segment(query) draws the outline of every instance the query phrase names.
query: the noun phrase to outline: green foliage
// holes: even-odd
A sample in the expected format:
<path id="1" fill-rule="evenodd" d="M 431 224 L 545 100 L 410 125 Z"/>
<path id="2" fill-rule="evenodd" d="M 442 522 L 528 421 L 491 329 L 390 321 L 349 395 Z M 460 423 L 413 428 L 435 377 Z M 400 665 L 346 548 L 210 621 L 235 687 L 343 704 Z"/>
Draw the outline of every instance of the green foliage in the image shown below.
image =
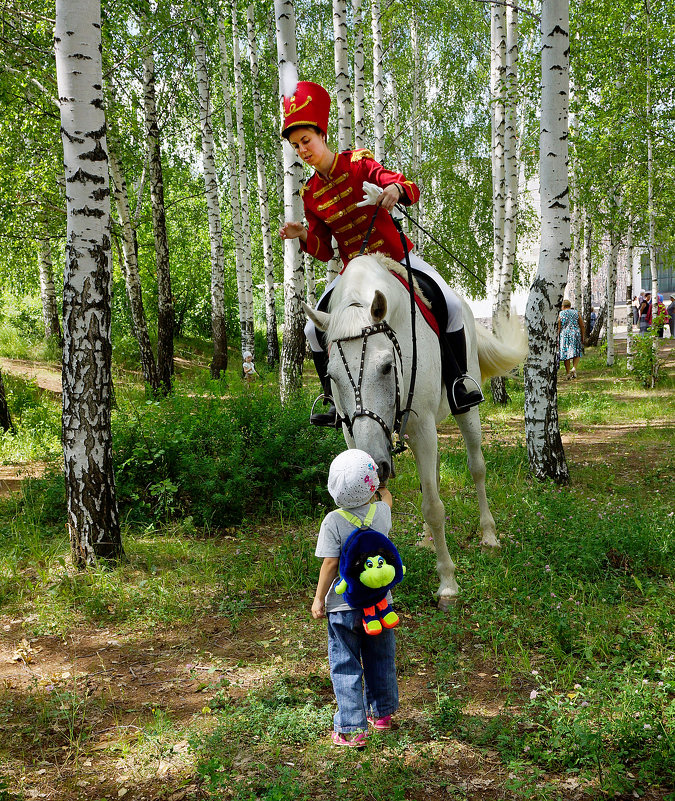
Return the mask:
<path id="1" fill-rule="evenodd" d="M 60 409 L 54 398 L 37 387 L 34 381 L 28 381 L 3 373 L 6 398 L 15 428 L 15 432 L 0 432 L 0 459 L 12 462 L 20 462 L 39 459 L 55 459 L 61 456 L 61 432 Z"/>
<path id="2" fill-rule="evenodd" d="M 180 515 L 190 515 L 197 525 L 222 526 L 238 523 L 245 517 L 260 518 L 280 510 L 291 516 L 306 513 L 328 500 L 326 489 L 327 465 L 342 446 L 338 433 L 310 427 L 307 420 L 309 399 L 300 395 L 282 407 L 276 392 L 262 387 L 253 392 L 245 391 L 225 397 L 189 397 L 178 395 L 159 401 L 147 401 L 144 406 L 118 411 L 113 420 L 119 503 L 128 520 L 168 519 Z"/>
<path id="3" fill-rule="evenodd" d="M 662 369 L 665 362 L 659 355 L 658 347 L 661 340 L 655 332 L 654 327 L 650 327 L 643 333 L 633 338 L 632 372 L 637 380 L 646 388 L 652 388 L 665 378 Z"/>

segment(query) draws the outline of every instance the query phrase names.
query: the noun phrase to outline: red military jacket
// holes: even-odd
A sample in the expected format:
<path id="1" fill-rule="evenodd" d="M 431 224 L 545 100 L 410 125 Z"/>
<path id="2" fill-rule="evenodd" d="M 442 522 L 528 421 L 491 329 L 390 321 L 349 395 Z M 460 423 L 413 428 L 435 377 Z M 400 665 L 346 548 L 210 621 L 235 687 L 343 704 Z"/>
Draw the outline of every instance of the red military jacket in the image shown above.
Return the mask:
<path id="1" fill-rule="evenodd" d="M 315 171 L 301 190 L 308 227 L 307 243 L 300 242 L 300 249 L 325 262 L 334 257 L 332 237 L 337 240 L 340 256 L 345 265 L 358 255 L 371 222 L 375 206 L 356 207 L 363 199 L 363 182 L 367 181 L 383 187 L 397 182 L 405 192 L 401 200 L 406 206 L 418 201 L 420 194 L 416 185 L 401 174 L 387 169 L 375 161 L 373 153 L 365 149 L 337 153 L 326 181 Z M 381 252 L 400 262 L 405 256 L 399 233 L 395 227 L 388 211 L 379 209 L 366 252 Z M 413 244 L 407 239 L 408 248 L 412 250 Z"/>

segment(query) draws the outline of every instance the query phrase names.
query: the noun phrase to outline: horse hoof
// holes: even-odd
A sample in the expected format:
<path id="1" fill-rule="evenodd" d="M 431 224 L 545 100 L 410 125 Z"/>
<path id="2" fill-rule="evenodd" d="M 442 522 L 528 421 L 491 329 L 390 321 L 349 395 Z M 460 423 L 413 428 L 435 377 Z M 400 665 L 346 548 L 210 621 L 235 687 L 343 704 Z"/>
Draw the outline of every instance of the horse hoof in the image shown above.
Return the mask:
<path id="1" fill-rule="evenodd" d="M 441 596 L 439 597 L 437 606 L 440 611 L 446 612 L 454 608 L 458 605 L 459 601 L 459 596 L 455 595 L 456 596 Z"/>
<path id="2" fill-rule="evenodd" d="M 489 555 L 495 555 L 499 553 L 501 549 L 501 543 L 497 540 L 484 540 L 486 539 L 480 541 L 480 547 L 482 552 Z"/>

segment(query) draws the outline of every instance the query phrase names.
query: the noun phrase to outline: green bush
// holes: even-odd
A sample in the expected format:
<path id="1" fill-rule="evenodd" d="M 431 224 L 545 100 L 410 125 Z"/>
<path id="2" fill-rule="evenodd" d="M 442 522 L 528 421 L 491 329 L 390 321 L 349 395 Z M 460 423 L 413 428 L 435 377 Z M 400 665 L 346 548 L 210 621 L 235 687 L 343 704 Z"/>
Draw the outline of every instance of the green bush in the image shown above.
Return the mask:
<path id="1" fill-rule="evenodd" d="M 130 413 L 118 412 L 113 419 L 118 498 L 123 513 L 135 520 L 164 519 L 191 515 L 196 525 L 233 525 L 245 518 L 265 518 L 274 510 L 290 516 L 311 512 L 319 503 L 327 503 L 329 499 L 325 488 L 329 462 L 345 446 L 338 432 L 310 427 L 308 421 L 309 399 L 301 395 L 282 406 L 276 392 L 262 388 L 226 398 L 176 396 L 147 403 Z"/>

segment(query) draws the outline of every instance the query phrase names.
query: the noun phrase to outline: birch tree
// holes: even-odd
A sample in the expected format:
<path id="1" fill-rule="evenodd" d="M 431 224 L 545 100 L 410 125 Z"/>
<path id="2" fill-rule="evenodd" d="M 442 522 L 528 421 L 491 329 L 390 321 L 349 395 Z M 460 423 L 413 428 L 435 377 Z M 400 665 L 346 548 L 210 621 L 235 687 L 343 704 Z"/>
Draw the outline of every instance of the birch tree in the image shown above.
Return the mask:
<path id="1" fill-rule="evenodd" d="M 44 234 L 38 241 L 39 254 L 38 254 L 40 289 L 42 304 L 45 339 L 53 337 L 61 344 L 62 337 L 53 276 L 53 264 L 49 232 L 45 230 Z"/>
<path id="2" fill-rule="evenodd" d="M 504 256 L 504 235 L 506 180 L 505 157 L 505 115 L 506 93 L 505 81 L 506 63 L 506 29 L 504 7 L 501 3 L 491 4 L 491 42 L 490 87 L 492 191 L 493 227 L 493 317 L 495 321 L 501 312 L 503 297 L 501 289 L 502 267 Z M 491 378 L 491 391 L 495 403 L 504 404 L 508 401 L 504 377 Z"/>
<path id="3" fill-rule="evenodd" d="M 159 128 L 157 115 L 154 56 L 151 45 L 146 50 L 143 60 L 143 94 L 148 153 L 150 188 L 158 298 L 157 369 L 162 390 L 166 395 L 171 392 L 174 367 L 173 360 L 174 346 L 173 342 L 174 328 L 174 304 L 171 286 L 171 278 L 164 198 L 164 187 Z"/>
<path id="4" fill-rule="evenodd" d="M 586 332 L 590 332 L 590 318 L 592 302 L 592 243 L 593 225 L 589 214 L 584 209 L 583 216 L 583 242 L 581 271 L 583 279 L 582 298 L 582 313 Z"/>
<path id="5" fill-rule="evenodd" d="M 540 142 L 541 245 L 537 273 L 529 293 L 525 317 L 528 334 L 529 354 L 525 366 L 525 429 L 530 469 L 538 479 L 551 478 L 558 483 L 566 483 L 570 478 L 559 430 L 557 402 L 557 375 L 555 364 L 557 319 L 568 271 L 570 238 L 568 163 L 569 27 L 569 0 L 543 0 L 541 20 L 541 97 Z"/>
<path id="6" fill-rule="evenodd" d="M 232 226 L 235 248 L 235 266 L 237 285 L 241 347 L 242 353 L 248 349 L 247 301 L 244 277 L 244 247 L 240 200 L 237 186 L 238 164 L 238 153 L 232 111 L 232 97 L 228 67 L 229 61 L 229 50 L 223 21 L 219 17 L 218 26 L 218 35 L 221 63 L 221 82 L 223 101 L 223 114 L 225 125 L 227 148 L 227 159 L 229 192 Z"/>
<path id="7" fill-rule="evenodd" d="M 243 287 L 245 307 L 245 349 L 255 354 L 255 344 L 252 257 L 250 223 L 248 178 L 244 119 L 242 102 L 244 93 L 239 37 L 238 12 L 236 0 L 231 1 L 232 46 L 234 83 L 234 91 L 236 122 L 235 137 L 237 146 L 239 199 L 241 215 Z"/>
<path id="8" fill-rule="evenodd" d="M 347 31 L 347 0 L 333 0 L 332 6 L 333 10 L 334 55 L 338 124 L 338 146 L 340 151 L 349 149 L 352 144 L 352 101 L 350 88 Z"/>
<path id="9" fill-rule="evenodd" d="M 265 290 L 267 357 L 268 367 L 273 368 L 279 361 L 279 349 L 278 345 L 273 252 L 267 180 L 265 169 L 265 155 L 262 144 L 263 139 L 262 107 L 259 83 L 259 72 L 254 7 L 252 3 L 247 9 L 247 28 L 252 89 L 256 163 L 258 187 L 259 210 L 262 230 Z"/>
<path id="10" fill-rule="evenodd" d="M 126 182 L 124 178 L 120 161 L 112 147 L 109 147 L 109 163 L 110 173 L 113 179 L 113 192 L 121 229 L 123 255 L 121 265 L 131 312 L 134 335 L 139 345 L 140 363 L 144 380 L 150 387 L 154 395 L 160 388 L 158 372 L 149 334 L 142 296 L 142 291 L 138 263 L 137 241 L 131 213 Z"/>
<path id="11" fill-rule="evenodd" d="M 110 420 L 112 396 L 111 357 L 111 278 L 110 199 L 105 117 L 102 92 L 101 17 L 99 0 L 84 0 L 76 4 L 63 0 L 56 0 L 55 55 L 66 183 L 67 221 L 66 258 L 64 273 L 63 329 L 64 341 L 62 369 L 63 383 L 62 429 L 68 526 L 73 563 L 80 568 L 92 565 L 99 558 L 119 558 L 123 555 L 114 479 Z"/>
<path id="12" fill-rule="evenodd" d="M 385 96 L 384 73 L 384 58 L 380 0 L 371 0 L 371 25 L 373 45 L 373 117 L 374 151 L 375 160 L 381 163 L 384 159 L 385 153 L 385 125 L 384 114 Z"/>
<path id="13" fill-rule="evenodd" d="M 282 401 L 288 400 L 291 394 L 299 385 L 305 349 L 304 342 L 304 316 L 302 308 L 303 282 L 302 264 L 297 244 L 291 240 L 284 240 L 284 318 L 280 386 Z M 278 66 L 280 77 L 280 90 L 283 95 L 291 97 L 297 86 L 297 51 L 294 0 L 275 0 L 275 6 Z M 283 150 L 284 158 L 284 203 L 285 219 L 302 220 L 303 210 L 300 189 L 302 177 L 302 165 L 289 144 L 285 141 Z"/>
<path id="14" fill-rule="evenodd" d="M 10 412 L 8 407 L 2 371 L 0 371 L 0 428 L 5 432 L 14 430 Z"/>
<path id="15" fill-rule="evenodd" d="M 634 291 L 633 288 L 633 270 L 634 250 L 633 241 L 634 229 L 633 216 L 632 213 L 629 217 L 627 232 L 626 243 L 626 320 L 627 352 L 627 367 L 628 371 L 632 371 L 633 361 L 633 309 L 632 300 Z"/>
<path id="16" fill-rule="evenodd" d="M 366 148 L 365 103 L 365 69 L 363 0 L 352 0 L 352 12 L 354 39 L 353 71 L 354 77 L 354 145 L 356 149 Z"/>
<path id="17" fill-rule="evenodd" d="M 203 33 L 203 22 L 198 20 L 193 31 L 194 42 L 195 64 L 199 101 L 201 141 L 202 171 L 205 188 L 209 233 L 211 268 L 211 322 L 213 346 L 213 355 L 210 367 L 211 378 L 218 379 L 225 371 L 228 363 L 225 298 L 225 277 L 224 248 L 218 182 L 216 170 L 215 149 L 212 124 L 211 92 Z"/>
<path id="18" fill-rule="evenodd" d="M 606 283 L 606 299 L 607 317 L 606 326 L 607 330 L 606 339 L 607 346 L 606 363 L 609 367 L 614 364 L 615 356 L 614 329 L 614 313 L 618 266 L 619 236 L 616 228 L 616 224 L 613 220 L 610 230 L 610 239 L 607 260 Z"/>
<path id="19" fill-rule="evenodd" d="M 424 79 L 421 66 L 422 58 L 422 47 L 419 34 L 419 17 L 413 12 L 410 23 L 411 45 L 413 59 L 411 128 L 412 136 L 412 162 L 411 169 L 420 190 L 420 197 L 413 209 L 413 214 L 419 225 L 424 226 L 424 209 L 422 181 L 420 175 L 422 160 L 422 148 L 423 138 L 421 129 L 422 103 L 422 98 L 424 94 Z M 418 227 L 416 241 L 416 251 L 421 257 L 424 253 L 424 232 Z"/>

